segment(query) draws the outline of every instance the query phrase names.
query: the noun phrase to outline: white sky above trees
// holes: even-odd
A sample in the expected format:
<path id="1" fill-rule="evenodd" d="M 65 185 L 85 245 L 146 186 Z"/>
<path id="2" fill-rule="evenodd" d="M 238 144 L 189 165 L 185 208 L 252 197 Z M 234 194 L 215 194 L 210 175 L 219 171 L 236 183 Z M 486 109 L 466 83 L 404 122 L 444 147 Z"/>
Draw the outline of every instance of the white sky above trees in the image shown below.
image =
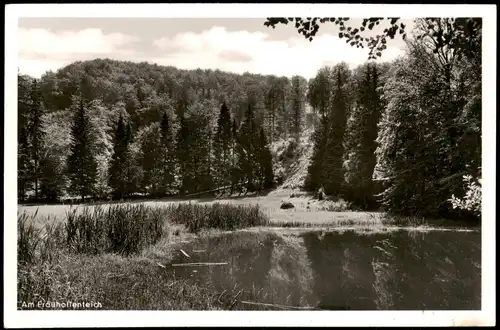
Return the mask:
<path id="1" fill-rule="evenodd" d="M 322 25 L 318 34 L 312 42 L 307 41 L 292 25 L 279 25 L 274 29 L 263 26 L 266 18 L 19 18 L 18 40 L 19 52 L 18 64 L 20 72 L 38 77 L 49 70 L 56 70 L 74 61 L 101 58 L 154 63 L 173 66 L 183 69 L 217 69 L 238 73 L 246 72 L 290 76 L 298 74 L 308 78 L 314 76 L 320 67 L 344 61 L 353 67 L 367 61 L 368 50 L 349 46 L 345 41 L 338 38 L 338 28 L 332 22 Z M 399 36 L 390 41 L 380 61 L 389 61 L 404 53 L 404 43 Z M 404 19 L 408 32 L 413 27 L 412 19 Z M 361 19 L 352 19 L 350 23 L 359 27 Z M 381 24 L 378 29 L 386 28 Z"/>

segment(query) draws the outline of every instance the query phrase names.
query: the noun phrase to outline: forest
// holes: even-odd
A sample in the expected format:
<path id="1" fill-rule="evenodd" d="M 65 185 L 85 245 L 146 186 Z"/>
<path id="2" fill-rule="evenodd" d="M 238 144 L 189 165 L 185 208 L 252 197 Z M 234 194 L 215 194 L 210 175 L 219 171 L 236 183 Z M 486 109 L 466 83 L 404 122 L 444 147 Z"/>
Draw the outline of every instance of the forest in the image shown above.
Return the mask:
<path id="1" fill-rule="evenodd" d="M 353 69 L 345 63 L 321 67 L 314 78 L 268 76 L 246 73 L 241 75 L 215 70 L 183 70 L 146 63 L 138 63 L 101 59 L 73 63 L 54 72 L 47 72 L 39 80 L 18 73 L 18 198 L 21 204 L 28 201 L 55 201 L 70 196 L 88 200 L 126 199 L 135 196 L 163 197 L 176 195 L 185 196 L 225 187 L 227 193 L 264 191 L 277 185 L 270 145 L 283 139 L 298 138 L 304 129 L 309 105 L 315 118 L 314 148 L 304 189 L 311 192 L 324 191 L 326 195 L 347 200 L 365 210 L 380 208 L 392 213 L 427 216 L 479 216 L 481 208 L 481 25 L 472 25 L 473 34 L 464 36 L 453 19 L 418 19 L 413 37 L 406 40 L 407 53 L 389 64 L 371 60 Z M 461 37 L 468 43 L 456 44 Z M 349 40 L 359 40 L 353 33 Z M 465 24 L 478 24 L 473 19 Z"/>

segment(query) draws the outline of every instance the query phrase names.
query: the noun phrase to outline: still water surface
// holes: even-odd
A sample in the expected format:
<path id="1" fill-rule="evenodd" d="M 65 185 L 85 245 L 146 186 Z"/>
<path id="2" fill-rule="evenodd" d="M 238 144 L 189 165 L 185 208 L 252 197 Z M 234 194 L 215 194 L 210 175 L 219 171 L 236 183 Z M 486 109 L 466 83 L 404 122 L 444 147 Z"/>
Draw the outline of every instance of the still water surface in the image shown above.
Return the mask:
<path id="1" fill-rule="evenodd" d="M 178 246 L 190 257 L 179 252 L 172 264 L 208 262 L 228 264 L 207 266 L 175 266 L 169 270 L 174 278 L 186 278 L 203 285 L 212 287 L 221 293 L 221 300 L 227 299 L 232 309 L 246 310 L 287 309 L 342 310 L 472 310 L 481 308 L 481 232 L 439 231 L 424 232 L 401 230 L 385 233 L 359 233 L 354 231 L 334 232 L 307 232 L 296 235 L 285 235 L 273 233 L 237 232 L 215 237 L 208 237 Z"/>

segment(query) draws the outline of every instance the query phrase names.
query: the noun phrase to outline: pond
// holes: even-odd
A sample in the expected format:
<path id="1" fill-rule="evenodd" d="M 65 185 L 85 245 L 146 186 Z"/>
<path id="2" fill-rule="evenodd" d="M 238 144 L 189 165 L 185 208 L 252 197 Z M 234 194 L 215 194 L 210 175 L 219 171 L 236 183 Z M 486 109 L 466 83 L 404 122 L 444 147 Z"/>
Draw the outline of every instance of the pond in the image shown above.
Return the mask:
<path id="1" fill-rule="evenodd" d="M 186 278 L 201 285 L 214 287 L 228 310 L 292 310 L 296 309 L 329 310 L 481 310 L 481 233 L 477 231 L 446 231 L 442 230 L 422 231 L 402 229 L 388 232 L 320 231 L 291 234 L 243 231 L 205 238 L 177 246 L 178 253 L 167 270 L 175 278 Z M 212 265 L 184 265 L 187 263 L 215 263 Z"/>

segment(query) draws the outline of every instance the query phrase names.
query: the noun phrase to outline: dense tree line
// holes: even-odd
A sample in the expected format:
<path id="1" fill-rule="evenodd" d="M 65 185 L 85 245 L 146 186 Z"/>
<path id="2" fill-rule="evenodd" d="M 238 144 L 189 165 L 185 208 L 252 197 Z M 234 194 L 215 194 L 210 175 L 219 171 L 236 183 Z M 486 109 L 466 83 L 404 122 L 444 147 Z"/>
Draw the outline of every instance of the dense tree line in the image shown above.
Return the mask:
<path id="1" fill-rule="evenodd" d="M 408 56 L 396 62 L 391 69 L 390 77 L 384 87 L 384 93 L 389 101 L 382 116 L 378 138 L 377 156 L 379 172 L 386 188 L 381 195 L 381 200 L 385 207 L 395 212 L 410 213 L 422 213 L 426 215 L 436 215 L 450 212 L 451 204 L 448 199 L 453 195 L 464 196 L 465 190 L 462 177 L 469 175 L 478 178 L 480 174 L 481 156 L 481 30 L 465 49 L 451 47 L 453 43 L 453 38 L 447 38 L 443 43 L 442 36 L 461 32 L 453 28 L 453 20 L 448 19 L 426 20 L 417 20 L 418 40 L 408 43 Z M 475 50 L 470 52 L 469 46 Z"/>
<path id="2" fill-rule="evenodd" d="M 238 146 L 247 142 L 236 138 L 246 119 L 248 109 L 252 107 L 252 134 L 259 138 L 252 142 L 252 148 L 258 148 L 290 135 L 301 135 L 307 84 L 305 79 L 297 76 L 292 78 L 247 74 L 239 75 L 213 70 L 183 70 L 144 63 L 123 62 L 106 59 L 97 60 L 73 63 L 55 72 L 48 72 L 38 79 L 18 74 L 19 104 L 18 147 L 18 193 L 20 201 L 26 198 L 55 200 L 64 195 L 92 193 L 95 198 L 126 198 L 138 193 L 156 196 L 179 193 L 186 194 L 228 185 L 232 191 L 235 185 L 242 185 L 246 174 L 253 180 L 253 175 L 240 173 L 243 164 L 237 151 Z M 89 189 L 79 188 L 74 175 L 80 161 L 87 161 L 87 156 L 93 158 L 84 165 L 96 164 L 95 172 L 92 165 L 88 175 Z M 275 177 L 267 171 L 266 184 L 254 183 L 245 188 L 251 190 L 270 185 Z M 80 123 L 76 123 L 75 113 L 80 113 Z M 81 139 L 90 139 L 84 147 Z M 224 109 L 218 119 L 222 104 Z M 82 160 L 78 153 L 86 155 Z"/>
<path id="3" fill-rule="evenodd" d="M 309 83 L 308 99 L 310 103 L 322 117 L 314 135 L 315 148 L 306 183 L 306 189 L 315 191 L 321 188 L 328 194 L 345 198 L 366 209 L 373 207 L 378 201 L 386 210 L 396 213 L 430 216 L 457 215 L 455 207 L 478 213 L 478 184 L 471 184 L 471 180 L 480 184 L 481 156 L 481 76 L 480 27 L 473 20 L 468 31 L 468 44 L 455 42 L 456 38 L 463 38 L 463 24 L 458 26 L 454 19 L 417 19 L 416 23 L 415 38 L 407 41 L 407 53 L 389 65 L 383 64 L 367 63 L 350 72 L 343 63 L 331 68 L 322 68 Z M 475 201 L 461 201 L 456 196 L 475 197 Z M 464 186 L 464 177 L 468 185 Z"/>
<path id="4" fill-rule="evenodd" d="M 86 197 L 123 199 L 138 194 L 151 196 L 180 195 L 216 190 L 220 192 L 255 191 L 271 187 L 274 183 L 273 165 L 265 125 L 265 108 L 259 108 L 259 104 L 264 104 L 265 93 L 258 94 L 259 89 L 253 86 L 248 89 L 244 103 L 247 108 L 242 116 L 230 109 L 224 96 L 221 103 L 210 95 L 217 95 L 218 90 L 200 93 L 184 93 L 180 93 L 180 100 L 171 100 L 167 94 L 153 100 L 148 95 L 157 93 L 150 85 L 145 84 L 132 93 L 125 87 L 125 102 L 115 99 L 115 104 L 106 104 L 107 97 L 99 98 L 99 90 L 92 87 L 92 76 L 83 75 L 81 82 L 67 85 L 74 86 L 68 108 L 60 110 L 50 100 L 54 96 L 64 99 L 66 95 L 59 95 L 56 85 L 42 93 L 43 82 L 54 76 L 49 73 L 40 81 L 19 74 L 19 199 L 24 200 L 29 194 L 32 199 L 56 200 L 66 195 L 80 197 L 83 201 Z M 284 101 L 292 103 L 292 96 L 296 99 L 305 98 L 305 89 L 296 90 L 294 95 L 290 93 Z M 301 127 L 294 122 L 287 126 L 299 132 Z M 281 87 L 289 80 L 280 79 Z M 262 113 L 256 115 L 256 108 Z M 298 109 L 297 116 L 303 115 Z"/>

